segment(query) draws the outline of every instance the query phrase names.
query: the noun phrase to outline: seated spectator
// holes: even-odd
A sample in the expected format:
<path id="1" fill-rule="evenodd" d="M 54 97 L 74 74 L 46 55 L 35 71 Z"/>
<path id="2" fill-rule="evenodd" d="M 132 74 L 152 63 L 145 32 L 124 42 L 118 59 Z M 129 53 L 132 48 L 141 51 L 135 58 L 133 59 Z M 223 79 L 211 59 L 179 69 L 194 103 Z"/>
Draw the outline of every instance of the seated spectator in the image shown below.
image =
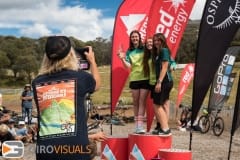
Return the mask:
<path id="1" fill-rule="evenodd" d="M 2 116 L 0 118 L 0 124 L 7 124 L 8 122 L 11 118 L 11 114 L 9 110 L 3 110 L 2 112 Z"/>
<path id="2" fill-rule="evenodd" d="M 10 140 L 14 140 L 14 138 L 10 132 L 8 130 L 8 126 L 5 124 L 1 124 L 0 127 L 0 157 L 2 154 L 1 148 L 2 148 L 1 144 L 6 141 Z"/>
<path id="3" fill-rule="evenodd" d="M 99 132 L 93 133 L 89 133 L 88 137 L 89 139 L 89 143 L 90 141 L 89 147 L 91 151 L 90 156 L 90 158 L 94 160 L 95 156 L 97 156 L 97 142 L 101 142 L 107 140 L 107 137 L 105 133 L 101 131 Z"/>
<path id="4" fill-rule="evenodd" d="M 18 129 L 16 131 L 16 135 L 15 139 L 17 140 L 21 140 L 22 142 L 27 143 L 31 141 L 31 135 L 28 134 L 28 131 L 26 125 L 25 127 L 25 122 L 23 121 L 19 121 L 18 125 Z"/>
<path id="5" fill-rule="evenodd" d="M 16 137 L 16 133 L 15 122 L 13 119 L 11 119 L 8 121 L 8 125 L 9 129 L 8 129 L 11 134 L 15 137 Z"/>
<path id="6" fill-rule="evenodd" d="M 1 124 L 0 127 L 0 140 L 2 144 L 4 141 L 10 140 L 14 140 L 14 138 L 10 132 L 8 130 L 8 126 L 5 124 Z"/>
<path id="7" fill-rule="evenodd" d="M 37 127 L 38 129 L 37 123 L 35 123 L 33 124 L 28 126 L 28 135 L 31 136 L 31 142 L 35 142 L 37 139 Z"/>

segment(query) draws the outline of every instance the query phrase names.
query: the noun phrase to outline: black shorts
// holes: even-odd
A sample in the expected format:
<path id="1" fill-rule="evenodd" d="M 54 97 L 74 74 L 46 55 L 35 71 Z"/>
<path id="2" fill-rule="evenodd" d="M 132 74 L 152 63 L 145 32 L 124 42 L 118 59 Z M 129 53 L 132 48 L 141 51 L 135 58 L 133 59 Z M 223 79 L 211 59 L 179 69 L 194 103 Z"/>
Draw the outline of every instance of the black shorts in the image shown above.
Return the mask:
<path id="1" fill-rule="evenodd" d="M 153 100 L 153 94 L 155 87 L 155 85 L 149 85 L 150 95 L 150 96 Z"/>
<path id="2" fill-rule="evenodd" d="M 161 84 L 161 92 L 157 93 L 155 91 L 155 87 L 152 88 L 151 92 L 151 96 L 153 100 L 153 103 L 157 105 L 164 105 L 164 104 L 168 99 L 169 101 L 170 93 L 170 92 L 173 87 L 173 81 L 169 81 L 171 82 L 165 82 Z"/>
<path id="3" fill-rule="evenodd" d="M 141 80 L 139 81 L 131 81 L 129 85 L 129 88 L 132 89 L 149 89 L 149 80 Z"/>

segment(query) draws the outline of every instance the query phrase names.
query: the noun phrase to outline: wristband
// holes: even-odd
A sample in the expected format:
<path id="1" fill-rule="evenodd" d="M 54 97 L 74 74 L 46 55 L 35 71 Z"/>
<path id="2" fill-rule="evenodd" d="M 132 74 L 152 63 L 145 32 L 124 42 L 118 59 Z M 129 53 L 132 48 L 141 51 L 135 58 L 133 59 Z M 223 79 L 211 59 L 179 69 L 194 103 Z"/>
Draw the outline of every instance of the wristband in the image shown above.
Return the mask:
<path id="1" fill-rule="evenodd" d="M 161 85 L 162 81 L 158 79 L 157 82 L 158 83 L 160 83 Z"/>

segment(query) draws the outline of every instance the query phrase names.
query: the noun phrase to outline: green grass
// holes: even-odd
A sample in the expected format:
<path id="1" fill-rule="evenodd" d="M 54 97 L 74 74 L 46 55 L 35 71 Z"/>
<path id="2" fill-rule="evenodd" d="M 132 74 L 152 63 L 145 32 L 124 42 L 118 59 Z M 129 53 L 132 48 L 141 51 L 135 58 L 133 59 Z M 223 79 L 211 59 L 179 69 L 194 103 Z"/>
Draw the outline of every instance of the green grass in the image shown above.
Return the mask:
<path id="1" fill-rule="evenodd" d="M 101 89 L 94 93 L 93 96 L 93 100 L 94 104 L 110 104 L 110 66 L 103 66 L 105 67 L 100 67 L 99 69 L 101 76 Z M 171 92 L 170 99 L 173 103 L 175 103 L 177 99 L 179 81 L 181 77 L 181 75 L 182 69 L 179 69 L 173 72 L 174 83 L 174 86 Z M 120 99 L 122 99 L 123 100 L 125 104 L 132 104 L 132 100 L 130 91 L 128 87 L 128 81 L 127 81 L 121 94 Z M 231 94 L 228 101 L 226 102 L 225 106 L 233 106 L 235 105 L 235 101 L 237 90 L 238 76 L 236 76 L 232 90 Z M 191 105 L 192 101 L 192 96 L 193 82 L 191 82 L 184 95 L 182 99 L 182 103 L 186 105 Z M 208 92 L 203 103 L 204 106 L 207 106 L 208 103 L 209 91 Z M 238 72 L 240 65 L 240 61 L 238 64 L 237 62 L 233 71 L 234 72 Z M 239 74 L 240 73 L 236 74 L 239 75 Z"/>
<path id="2" fill-rule="evenodd" d="M 93 100 L 94 104 L 110 104 L 110 94 L 111 96 L 110 90 L 111 86 L 110 79 L 111 81 L 110 72 L 110 66 L 102 66 L 104 67 L 99 67 L 99 70 L 101 78 L 101 88 L 92 95 Z M 124 102 L 126 104 L 131 104 L 132 102 L 131 94 L 129 89 L 128 86 L 128 80 L 125 85 L 123 91 L 120 97 Z"/>
<path id="3" fill-rule="evenodd" d="M 101 77 L 101 88 L 92 95 L 93 100 L 94 104 L 99 105 L 105 104 L 109 105 L 110 103 L 110 79 L 111 81 L 110 72 L 110 66 L 101 66 L 103 67 L 99 67 L 99 69 Z M 237 90 L 237 86 L 239 74 L 240 62 L 238 64 L 237 62 L 233 71 L 234 72 L 238 72 L 237 76 L 235 79 L 232 90 L 231 94 L 228 101 L 226 102 L 225 106 L 233 106 L 235 105 L 235 101 Z M 175 105 L 175 103 L 177 98 L 179 81 L 180 80 L 182 69 L 181 71 L 180 69 L 173 72 L 174 84 L 174 86 L 171 92 L 170 99 Z M 6 105 L 14 103 L 18 106 L 20 103 L 20 98 L 19 100 L 20 93 L 14 94 L 8 94 L 3 95 L 3 99 Z M 128 81 L 127 81 L 122 92 L 120 96 L 120 100 L 121 98 L 125 104 L 132 104 L 132 99 L 131 95 L 130 90 L 128 87 Z M 191 83 L 184 94 L 182 101 L 183 104 L 187 105 L 191 105 L 192 101 L 192 90 L 193 86 L 191 81 Z M 207 106 L 208 103 L 209 91 L 204 100 L 203 105 Z M 8 88 L 12 88 L 14 87 L 10 87 Z"/>

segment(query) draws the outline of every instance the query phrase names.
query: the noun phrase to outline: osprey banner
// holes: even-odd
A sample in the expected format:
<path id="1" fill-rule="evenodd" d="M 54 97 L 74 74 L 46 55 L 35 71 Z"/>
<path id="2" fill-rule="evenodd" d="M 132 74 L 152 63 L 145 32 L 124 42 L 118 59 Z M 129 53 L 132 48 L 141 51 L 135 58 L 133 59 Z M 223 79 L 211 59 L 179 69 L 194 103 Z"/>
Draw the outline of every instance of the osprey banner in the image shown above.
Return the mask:
<path id="1" fill-rule="evenodd" d="M 134 30 L 138 30 L 141 34 L 142 40 L 145 40 L 146 35 L 146 31 L 148 20 L 148 14 L 153 0 L 126 0 L 124 1 L 123 1 L 119 8 L 115 18 L 115 22 L 113 34 L 112 54 L 111 75 L 111 105 L 112 113 L 114 110 L 116 105 L 129 74 L 129 70 L 125 69 L 123 65 L 117 54 L 119 50 L 124 51 L 126 52 L 129 46 L 129 36 L 131 31 Z"/>
<path id="2" fill-rule="evenodd" d="M 193 85 L 192 110 L 192 115 L 191 119 L 192 125 L 196 118 L 210 85 L 213 80 L 215 74 L 232 40 L 240 25 L 239 17 L 240 15 L 240 0 L 220 0 L 222 1 L 214 0 L 207 0 L 201 21 L 198 40 L 196 56 L 195 69 Z"/>

